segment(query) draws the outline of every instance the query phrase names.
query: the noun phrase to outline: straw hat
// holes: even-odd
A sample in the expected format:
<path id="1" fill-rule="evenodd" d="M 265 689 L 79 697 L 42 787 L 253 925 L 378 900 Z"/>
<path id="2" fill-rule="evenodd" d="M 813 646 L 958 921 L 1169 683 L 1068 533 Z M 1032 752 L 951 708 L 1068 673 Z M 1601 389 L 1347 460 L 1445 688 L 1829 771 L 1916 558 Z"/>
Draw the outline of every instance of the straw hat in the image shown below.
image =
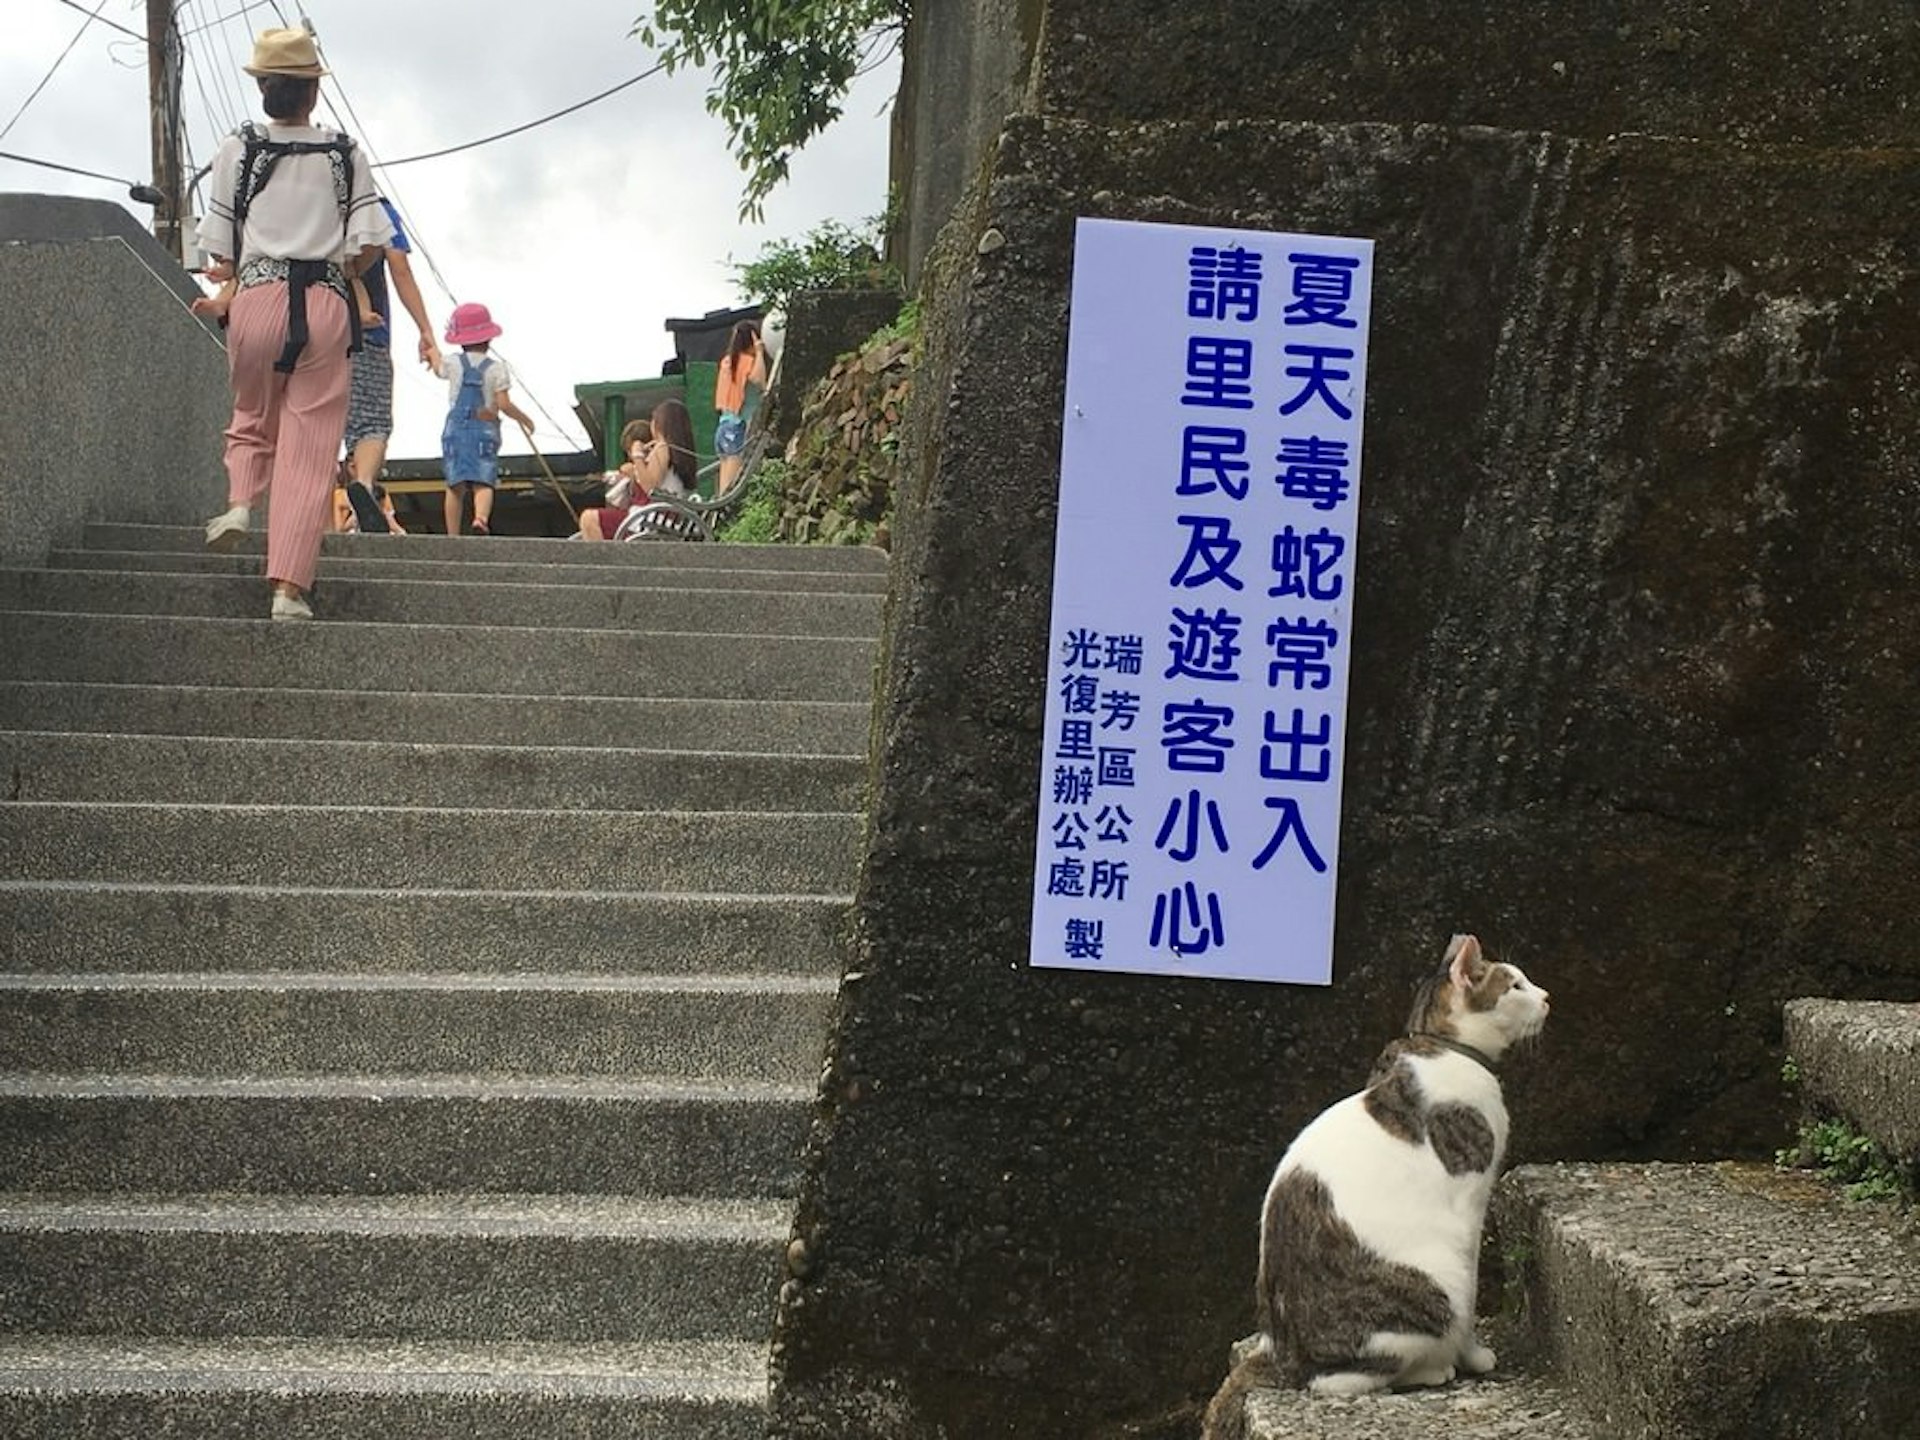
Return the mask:
<path id="1" fill-rule="evenodd" d="M 283 76 L 302 78 L 318 78 L 329 73 L 320 63 L 312 36 L 302 28 L 272 28 L 264 31 L 256 38 L 251 63 L 243 67 L 245 73 L 256 77 Z"/>

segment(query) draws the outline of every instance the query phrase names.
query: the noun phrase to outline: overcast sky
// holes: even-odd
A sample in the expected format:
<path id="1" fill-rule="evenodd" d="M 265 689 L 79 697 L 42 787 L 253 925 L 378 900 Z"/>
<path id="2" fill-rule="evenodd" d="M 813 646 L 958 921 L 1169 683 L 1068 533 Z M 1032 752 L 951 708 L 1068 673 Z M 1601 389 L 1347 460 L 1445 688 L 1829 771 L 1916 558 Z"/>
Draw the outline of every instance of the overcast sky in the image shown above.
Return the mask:
<path id="1" fill-rule="evenodd" d="M 743 176 L 727 150 L 724 125 L 704 110 L 704 75 L 653 76 L 573 115 L 471 151 L 374 172 L 410 222 L 423 294 L 438 330 L 455 300 L 486 302 L 505 332 L 495 349 L 515 367 L 515 395 L 535 421 L 539 448 L 557 453 L 580 449 L 586 437 L 572 411 L 574 384 L 655 375 L 673 347 L 663 321 L 742 303 L 730 264 L 754 258 L 770 239 L 797 238 L 827 218 L 855 225 L 885 208 L 889 111 L 897 79 L 896 59 L 860 80 L 839 123 L 797 156 L 791 179 L 769 198 L 764 221 L 745 227 L 736 220 Z M 639 73 L 655 58 L 627 34 L 647 0 L 264 0 L 181 0 L 177 12 L 189 55 L 183 89 L 193 159 L 204 165 L 221 133 L 259 114 L 253 83 L 241 72 L 257 30 L 308 16 L 332 71 L 322 99 L 352 109 L 339 120 L 379 160 L 395 160 L 478 139 L 571 105 Z M 148 82 L 144 39 L 146 0 L 107 0 L 88 26 L 98 0 L 5 0 L 8 20 L 0 54 L 0 150 L 132 180 L 150 178 Z M 437 454 L 445 390 L 413 361 L 413 325 L 396 310 L 396 458 Z M 117 199 L 147 225 L 152 211 L 127 200 L 123 186 L 0 159 L 0 189 Z M 19 108 L 83 25 L 82 37 L 23 114 Z M 510 424 L 504 449 L 526 448 Z"/>

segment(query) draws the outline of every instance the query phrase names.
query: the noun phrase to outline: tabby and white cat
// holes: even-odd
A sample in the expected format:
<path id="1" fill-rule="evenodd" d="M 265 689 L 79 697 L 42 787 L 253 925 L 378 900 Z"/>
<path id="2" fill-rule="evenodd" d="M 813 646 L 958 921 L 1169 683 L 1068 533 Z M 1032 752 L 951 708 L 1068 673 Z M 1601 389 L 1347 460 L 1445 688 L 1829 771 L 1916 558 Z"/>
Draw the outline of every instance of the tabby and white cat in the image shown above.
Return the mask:
<path id="1" fill-rule="evenodd" d="M 1444 968 L 1419 986 L 1406 1037 L 1390 1042 L 1377 1061 L 1366 1089 L 1334 1104 L 1309 1123 L 1282 1157 L 1264 1199 L 1256 1299 L 1260 1331 L 1255 1349 L 1230 1374 L 1208 1410 L 1205 1440 L 1235 1440 L 1243 1434 L 1243 1395 L 1255 1386 L 1305 1386 L 1315 1394 L 1352 1396 L 1388 1388 L 1445 1385 L 1461 1370 L 1478 1374 L 1494 1368 L 1495 1356 L 1474 1334 L 1475 1302 L 1483 1221 L 1508 1138 L 1509 1119 L 1494 1065 L 1509 1047 L 1540 1032 L 1548 1013 L 1548 995 L 1517 967 L 1487 959 L 1474 936 L 1457 935 L 1446 949 Z"/>

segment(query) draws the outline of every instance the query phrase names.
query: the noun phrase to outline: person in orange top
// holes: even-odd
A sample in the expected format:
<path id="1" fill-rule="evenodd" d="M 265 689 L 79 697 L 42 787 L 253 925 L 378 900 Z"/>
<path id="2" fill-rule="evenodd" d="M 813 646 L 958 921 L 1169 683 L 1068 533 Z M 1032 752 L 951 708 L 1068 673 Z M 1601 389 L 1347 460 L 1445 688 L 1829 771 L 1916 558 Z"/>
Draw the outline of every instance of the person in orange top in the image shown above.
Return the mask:
<path id="1" fill-rule="evenodd" d="M 714 440 L 720 460 L 715 497 L 729 493 L 742 467 L 747 425 L 767 380 L 766 353 L 757 328 L 749 321 L 740 321 L 732 331 L 726 356 L 720 361 L 716 375 L 714 403 L 718 418 Z"/>

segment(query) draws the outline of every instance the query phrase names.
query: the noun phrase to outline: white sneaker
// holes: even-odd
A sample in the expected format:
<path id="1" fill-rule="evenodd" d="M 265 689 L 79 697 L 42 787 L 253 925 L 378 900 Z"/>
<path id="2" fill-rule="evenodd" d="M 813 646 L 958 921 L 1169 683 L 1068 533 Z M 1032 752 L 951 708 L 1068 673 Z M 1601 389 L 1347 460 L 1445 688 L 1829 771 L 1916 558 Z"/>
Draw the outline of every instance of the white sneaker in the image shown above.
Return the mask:
<path id="1" fill-rule="evenodd" d="M 243 542 L 247 534 L 250 517 L 249 507 L 241 505 L 233 507 L 208 522 L 206 526 L 206 547 L 222 554 L 231 551 Z"/>
<path id="2" fill-rule="evenodd" d="M 313 620 L 313 613 L 306 601 L 302 598 L 275 591 L 273 596 L 271 615 L 272 620 Z"/>

